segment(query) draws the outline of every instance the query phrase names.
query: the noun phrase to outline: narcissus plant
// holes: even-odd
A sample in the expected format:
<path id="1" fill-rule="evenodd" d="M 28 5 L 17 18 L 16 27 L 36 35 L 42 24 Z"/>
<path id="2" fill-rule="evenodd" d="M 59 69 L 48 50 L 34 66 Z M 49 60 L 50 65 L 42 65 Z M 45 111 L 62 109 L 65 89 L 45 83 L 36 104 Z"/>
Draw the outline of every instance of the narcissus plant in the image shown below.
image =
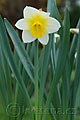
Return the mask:
<path id="1" fill-rule="evenodd" d="M 58 31 L 61 26 L 59 22 L 54 18 L 50 17 L 50 13 L 45 12 L 32 7 L 30 7 L 26 6 L 23 11 L 24 18 L 21 19 L 17 21 L 17 23 L 15 25 L 18 29 L 23 30 L 22 34 L 22 38 L 24 43 L 29 43 L 37 39 L 38 39 L 40 43 L 45 45 L 47 44 L 49 40 L 49 35 L 47 34 L 53 33 Z"/>

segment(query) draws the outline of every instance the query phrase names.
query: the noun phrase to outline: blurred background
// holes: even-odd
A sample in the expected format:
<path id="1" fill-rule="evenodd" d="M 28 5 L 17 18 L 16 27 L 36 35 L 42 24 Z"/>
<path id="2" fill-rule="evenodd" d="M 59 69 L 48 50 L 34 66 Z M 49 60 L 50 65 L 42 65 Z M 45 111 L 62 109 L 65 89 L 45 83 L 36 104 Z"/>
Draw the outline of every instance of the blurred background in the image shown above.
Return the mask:
<path id="1" fill-rule="evenodd" d="M 41 8 L 46 11 L 47 4 L 47 0 L 0 0 L 0 13 L 2 16 L 7 18 L 11 23 L 12 24 L 14 25 L 18 19 L 22 18 L 23 14 L 23 9 L 26 5 L 30 5 L 30 6 L 38 8 L 38 9 Z M 62 17 L 63 20 L 63 15 L 65 10 L 65 6 L 67 6 L 69 9 L 70 13 L 71 27 L 75 27 L 80 16 L 80 0 L 57 0 L 57 5 L 60 13 Z"/>
<path id="2" fill-rule="evenodd" d="M 26 5 L 30 5 L 30 6 L 38 8 L 38 9 L 41 8 L 46 11 L 47 4 L 47 0 L 0 0 L 0 13 L 2 16 L 7 18 L 11 23 L 12 24 L 14 25 L 18 19 L 22 18 L 23 14 L 23 9 Z M 80 0 L 57 0 L 57 5 L 60 13 L 63 19 L 63 15 L 65 10 L 65 6 L 67 6 L 69 9 L 70 13 L 71 27 L 75 27 L 80 16 Z"/>
<path id="3" fill-rule="evenodd" d="M 14 26 L 17 20 L 18 20 L 23 17 L 23 10 L 26 5 L 34 7 L 39 9 L 42 8 L 45 12 L 47 8 L 47 1 L 49 0 L 0 0 L 0 14 L 4 19 L 4 17 L 8 19 L 10 23 Z M 70 22 L 71 20 L 70 25 L 71 29 L 72 28 L 76 27 L 76 25 L 80 16 L 80 0 L 56 0 L 58 9 L 59 9 L 60 14 L 62 19 L 63 19 L 65 10 L 66 5 L 67 6 L 69 10 L 70 14 Z M 12 42 L 9 38 L 9 41 L 11 45 L 12 50 L 14 51 L 14 47 Z M 23 31 L 19 31 L 20 35 L 20 37 L 22 37 L 22 33 L 21 32 Z M 71 33 L 71 40 L 73 36 L 72 35 Z"/>

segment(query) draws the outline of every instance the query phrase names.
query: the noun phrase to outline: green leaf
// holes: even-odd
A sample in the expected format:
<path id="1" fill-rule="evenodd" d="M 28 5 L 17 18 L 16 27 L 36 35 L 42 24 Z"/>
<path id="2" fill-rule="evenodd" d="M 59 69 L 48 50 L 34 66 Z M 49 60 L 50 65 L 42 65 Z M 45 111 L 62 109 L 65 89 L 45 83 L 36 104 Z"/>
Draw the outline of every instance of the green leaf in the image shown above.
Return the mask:
<path id="1" fill-rule="evenodd" d="M 39 89 L 40 93 L 39 104 L 39 108 L 42 109 L 43 97 L 43 96 L 45 92 L 44 87 L 45 89 L 44 85 L 45 86 L 46 79 L 48 70 L 48 66 L 50 58 L 51 50 L 52 42 L 53 38 L 53 34 L 51 35 L 50 36 L 50 37 L 48 45 L 45 46 L 44 51 L 42 49 L 42 52 L 44 52 L 42 58 L 41 62 L 43 62 L 39 64 L 43 67 L 41 69 L 41 73 L 40 77 L 41 75 L 40 80 L 40 91 Z M 41 117 L 42 114 L 40 114 L 40 117 Z M 47 59 L 46 60 L 46 58 L 47 58 Z M 40 119 L 40 118 L 39 118 L 39 119 Z"/>
<path id="2" fill-rule="evenodd" d="M 3 20 L 5 21 L 6 28 L 8 32 L 8 34 L 9 34 L 14 45 L 19 57 L 20 57 L 20 59 L 25 69 L 32 81 L 34 84 L 34 81 L 32 73 L 34 68 L 30 59 L 26 51 L 25 52 L 25 48 L 23 46 L 23 44 L 22 44 L 20 39 L 17 33 L 13 28 L 9 22 L 8 23 L 7 19 Z"/>
<path id="3" fill-rule="evenodd" d="M 71 45 L 70 50 L 69 56 L 70 58 L 71 72 L 72 70 L 73 64 L 76 51 L 77 48 L 78 36 L 77 34 L 74 34 Z M 80 18 L 79 20 L 76 28 L 79 28 L 80 22 Z"/>
<path id="4" fill-rule="evenodd" d="M 0 52 L 0 54 L 2 66 L 4 73 L 7 86 L 7 91 L 8 89 L 7 93 L 8 91 L 8 102 L 12 102 L 12 85 L 11 76 L 10 69 L 7 62 L 3 52 L 1 47 Z"/>
<path id="5" fill-rule="evenodd" d="M 74 85 L 73 90 L 73 107 L 75 108 L 79 107 L 76 105 L 78 105 L 79 99 L 79 95 L 80 91 L 79 93 L 80 87 L 80 30 L 79 33 L 78 38 L 77 49 L 77 53 L 76 62 L 76 66 L 75 77 L 73 87 Z M 75 114 L 73 120 L 76 120 L 76 114 Z M 78 110 L 76 108 L 75 112 Z M 80 25 L 79 23 L 79 27 L 80 29 Z"/>
<path id="6" fill-rule="evenodd" d="M 63 40 L 61 37 L 62 40 L 59 52 L 57 64 L 55 71 L 54 77 L 52 81 L 51 85 L 47 99 L 46 106 L 46 108 L 49 108 L 50 107 L 50 103 L 52 100 L 55 88 L 56 87 L 59 80 L 61 76 L 64 69 L 65 64 L 67 57 L 69 46 L 70 34 L 69 29 L 70 29 L 69 14 L 67 8 L 66 11 L 64 20 L 64 24 L 63 31 L 65 31 L 61 34 L 63 34 Z M 43 120 L 47 119 L 46 118 L 46 113 L 43 118 Z"/>
<path id="7" fill-rule="evenodd" d="M 3 68 L 1 62 L 0 63 L 0 96 L 2 100 L 4 111 L 6 111 L 7 103 L 8 103 L 7 98 L 6 88 L 5 84 L 5 80 Z"/>
<path id="8" fill-rule="evenodd" d="M 50 15 L 55 18 L 62 24 L 62 20 L 61 20 L 59 12 L 56 5 L 56 1 L 55 3 L 56 0 L 48 0 L 47 9 L 48 12 L 50 12 Z"/>
<path id="9" fill-rule="evenodd" d="M 20 86 L 22 90 L 22 92 L 26 101 L 27 105 L 30 107 L 32 107 L 31 101 L 28 93 L 23 80 L 22 79 L 22 78 L 19 72 L 16 64 L 12 53 L 11 50 L 8 39 L 5 29 L 3 21 L 1 17 L 0 18 L 0 31 L 1 35 L 0 33 L 2 39 L 1 43 L 3 52 L 4 52 L 4 54 L 9 65 L 14 75 Z"/>
<path id="10" fill-rule="evenodd" d="M 62 114 L 62 118 L 60 119 L 64 120 L 68 120 L 68 119 L 70 115 L 71 114 L 67 114 L 66 112 L 70 106 L 69 107 L 69 102 L 71 101 L 69 101 L 71 97 L 71 89 L 70 82 L 71 84 L 70 77 L 71 79 L 70 69 L 70 65 L 69 56 L 68 56 L 66 64 L 64 69 L 62 79 L 63 77 L 62 82 L 62 87 L 61 85 L 62 91 L 62 101 L 61 99 L 62 105 L 62 112 L 65 114 Z"/>

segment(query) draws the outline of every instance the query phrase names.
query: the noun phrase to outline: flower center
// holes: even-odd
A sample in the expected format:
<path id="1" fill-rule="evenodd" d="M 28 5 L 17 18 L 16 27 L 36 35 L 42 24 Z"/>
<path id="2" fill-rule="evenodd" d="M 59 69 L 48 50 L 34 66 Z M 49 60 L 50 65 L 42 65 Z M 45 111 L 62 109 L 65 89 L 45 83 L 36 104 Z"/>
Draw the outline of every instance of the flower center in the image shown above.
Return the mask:
<path id="1" fill-rule="evenodd" d="M 47 18 L 42 17 L 40 14 L 37 14 L 28 19 L 30 32 L 31 33 L 33 37 L 41 38 L 45 33 L 46 32 L 46 28 Z"/>
<path id="2" fill-rule="evenodd" d="M 38 22 L 35 22 L 31 27 L 30 32 L 31 32 L 33 37 L 39 37 L 39 38 L 43 36 L 45 33 L 45 28 L 43 24 Z"/>

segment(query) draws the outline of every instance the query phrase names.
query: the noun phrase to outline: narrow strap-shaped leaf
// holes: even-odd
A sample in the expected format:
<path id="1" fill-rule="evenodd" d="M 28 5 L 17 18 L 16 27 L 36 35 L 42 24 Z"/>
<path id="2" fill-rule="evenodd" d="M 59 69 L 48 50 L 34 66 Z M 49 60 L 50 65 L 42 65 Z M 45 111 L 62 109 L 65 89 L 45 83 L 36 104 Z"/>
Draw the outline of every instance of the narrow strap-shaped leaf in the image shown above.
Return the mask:
<path id="1" fill-rule="evenodd" d="M 12 83 L 11 79 L 10 70 L 7 62 L 3 52 L 2 53 L 2 49 L 1 47 L 0 53 L 1 61 L 4 73 L 6 81 L 8 93 L 8 101 L 9 103 L 12 102 Z"/>
<path id="2" fill-rule="evenodd" d="M 41 73 L 42 73 L 40 79 L 40 91 L 39 89 L 40 93 L 39 92 L 40 95 L 39 102 L 39 106 L 41 110 L 42 108 L 43 96 L 45 92 L 44 89 L 45 84 L 46 80 L 46 76 L 48 71 L 48 66 L 50 58 L 51 50 L 52 42 L 53 38 L 53 34 L 51 35 L 50 36 L 49 42 L 47 46 L 45 46 L 43 58 L 42 57 L 43 62 L 40 64 L 42 64 Z M 41 118 L 41 113 L 40 116 Z M 39 119 L 41 119 L 40 117 Z"/>
<path id="3" fill-rule="evenodd" d="M 23 65 L 28 74 L 32 81 L 33 83 L 34 81 L 32 73 L 33 69 L 34 69 L 31 61 L 27 53 L 24 48 L 22 42 L 21 44 L 21 40 L 20 40 L 18 35 L 16 31 L 15 31 L 11 25 L 7 20 L 8 19 L 5 19 L 5 23 L 6 27 L 7 30 L 9 35 L 10 35 L 12 41 L 18 54 Z"/>
<path id="4" fill-rule="evenodd" d="M 73 37 L 71 45 L 70 51 L 69 55 L 70 59 L 71 71 L 72 71 L 73 64 L 74 60 L 75 54 L 77 48 L 78 36 L 76 33 Z M 79 28 L 80 22 L 80 18 L 79 20 L 76 28 Z"/>
<path id="5" fill-rule="evenodd" d="M 7 61 L 13 73 L 21 88 L 24 96 L 26 100 L 27 105 L 30 107 L 32 107 L 32 106 L 29 95 L 26 88 L 24 83 L 19 72 L 16 64 L 13 56 L 11 50 L 8 39 L 5 29 L 3 21 L 1 17 L 0 18 L 0 27 L 1 37 L 2 39 L 1 44 L 3 49 L 2 49 L 6 58 Z"/>
<path id="6" fill-rule="evenodd" d="M 80 30 L 79 33 L 78 37 L 77 50 L 77 55 L 76 62 L 76 66 L 75 77 L 74 82 L 73 86 L 74 84 L 73 93 L 73 107 L 75 108 L 79 107 L 77 105 L 79 101 L 78 98 L 77 94 L 78 95 L 79 94 L 78 91 L 80 88 Z M 73 120 L 76 120 L 76 114 L 75 114 Z M 78 110 L 76 108 L 76 111 L 75 112 Z M 79 27 L 80 29 L 80 24 Z"/>
<path id="7" fill-rule="evenodd" d="M 63 77 L 62 82 L 62 114 L 63 112 L 62 117 L 61 119 L 64 120 L 68 120 L 68 119 L 70 115 L 71 114 L 67 114 L 68 107 L 69 108 L 70 108 L 69 104 L 70 100 L 69 102 L 71 94 L 71 90 L 70 86 L 71 88 L 70 83 L 71 82 L 70 79 L 71 76 L 70 71 L 70 67 L 69 56 L 68 58 L 63 72 L 63 76 L 62 79 Z"/>
<path id="8" fill-rule="evenodd" d="M 22 119 L 23 116 L 25 112 L 26 106 L 27 108 L 26 102 L 22 93 L 22 91 L 17 81 L 16 80 L 16 84 L 15 87 L 16 85 L 15 90 L 15 98 L 14 103 L 16 107 L 15 106 L 15 111 L 13 111 L 17 114 L 18 109 L 20 108 L 20 116 L 17 118 Z M 22 69 L 22 64 L 20 60 L 19 61 L 18 66 L 20 74 Z M 16 119 L 16 116 L 14 116 L 14 119 Z M 17 106 L 18 104 L 19 108 Z M 24 106 L 24 111 L 23 109 Z"/>
<path id="9" fill-rule="evenodd" d="M 69 36 L 70 32 L 69 31 L 70 27 L 69 18 L 69 13 L 67 8 L 66 11 L 66 12 L 64 20 L 64 32 L 61 34 L 63 34 L 63 38 L 62 43 L 60 48 L 59 53 L 57 64 L 55 71 L 55 74 L 53 80 L 51 84 L 50 90 L 48 95 L 46 104 L 46 108 L 49 108 L 50 107 L 50 103 L 52 99 L 54 90 L 61 76 L 64 69 L 66 58 L 68 53 L 69 45 L 69 38 L 70 40 Z M 43 117 L 43 120 L 46 120 L 46 113 Z"/>
<path id="10" fill-rule="evenodd" d="M 0 96 L 2 99 L 2 100 L 4 111 L 6 111 L 7 103 L 8 103 L 6 89 L 5 80 L 4 73 L 1 62 L 0 63 Z"/>
<path id="11" fill-rule="evenodd" d="M 55 19 L 59 20 L 60 23 L 62 23 L 62 21 L 60 17 L 60 15 L 57 8 L 55 0 L 48 0 L 47 9 L 48 12 L 50 12 L 51 16 L 57 18 Z"/>

